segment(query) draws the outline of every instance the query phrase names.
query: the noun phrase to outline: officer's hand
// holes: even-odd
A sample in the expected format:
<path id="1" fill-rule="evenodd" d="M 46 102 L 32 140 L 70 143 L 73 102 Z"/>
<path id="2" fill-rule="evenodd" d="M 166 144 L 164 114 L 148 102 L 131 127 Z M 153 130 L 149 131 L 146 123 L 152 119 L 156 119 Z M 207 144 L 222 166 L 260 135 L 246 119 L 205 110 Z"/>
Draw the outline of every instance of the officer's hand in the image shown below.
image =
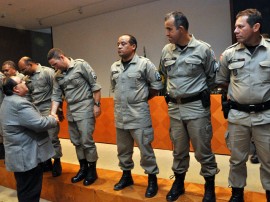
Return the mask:
<path id="1" fill-rule="evenodd" d="M 94 114 L 95 118 L 99 117 L 101 113 L 101 108 L 95 105 L 94 106 Z"/>

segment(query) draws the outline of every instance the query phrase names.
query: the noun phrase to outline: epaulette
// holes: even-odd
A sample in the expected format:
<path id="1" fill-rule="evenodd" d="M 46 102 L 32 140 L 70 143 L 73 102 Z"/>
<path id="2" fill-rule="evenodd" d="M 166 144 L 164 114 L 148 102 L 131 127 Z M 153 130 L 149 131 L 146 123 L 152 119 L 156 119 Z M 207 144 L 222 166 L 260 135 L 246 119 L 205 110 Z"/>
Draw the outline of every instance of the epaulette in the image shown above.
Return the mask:
<path id="1" fill-rule="evenodd" d="M 239 42 L 236 43 L 226 48 L 226 50 L 237 46 L 238 44 L 239 46 Z"/>
<path id="2" fill-rule="evenodd" d="M 151 60 L 143 56 L 138 56 L 139 58 L 144 59 L 148 61 L 149 61 Z"/>
<path id="3" fill-rule="evenodd" d="M 85 62 L 85 60 L 81 59 L 75 59 L 76 63 L 77 61 L 80 62 Z"/>
<path id="4" fill-rule="evenodd" d="M 265 41 L 270 42 L 270 38 L 265 38 Z"/>
<path id="5" fill-rule="evenodd" d="M 198 41 L 206 45 L 210 48 L 211 48 L 211 45 L 207 43 L 206 42 L 199 39 L 198 40 Z"/>

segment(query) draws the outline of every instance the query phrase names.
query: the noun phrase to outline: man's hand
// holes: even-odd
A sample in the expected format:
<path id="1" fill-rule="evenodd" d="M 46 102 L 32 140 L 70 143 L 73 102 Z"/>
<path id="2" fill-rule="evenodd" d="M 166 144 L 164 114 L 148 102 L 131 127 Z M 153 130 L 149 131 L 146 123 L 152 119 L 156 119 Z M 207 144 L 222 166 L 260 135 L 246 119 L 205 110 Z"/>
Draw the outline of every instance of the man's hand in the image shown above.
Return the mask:
<path id="1" fill-rule="evenodd" d="M 94 106 L 94 114 L 95 118 L 99 117 L 101 113 L 101 108 L 95 105 Z"/>

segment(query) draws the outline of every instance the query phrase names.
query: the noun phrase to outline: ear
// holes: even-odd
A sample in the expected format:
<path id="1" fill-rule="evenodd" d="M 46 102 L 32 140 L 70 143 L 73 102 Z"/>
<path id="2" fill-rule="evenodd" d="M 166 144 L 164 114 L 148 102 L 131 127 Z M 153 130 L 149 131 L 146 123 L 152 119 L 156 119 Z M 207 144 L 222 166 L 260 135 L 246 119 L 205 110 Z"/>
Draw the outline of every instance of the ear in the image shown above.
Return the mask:
<path id="1" fill-rule="evenodd" d="M 132 46 L 133 51 L 134 50 L 136 49 L 136 45 L 134 43 Z"/>
<path id="2" fill-rule="evenodd" d="M 17 86 L 13 87 L 13 92 L 17 94 L 19 93 L 19 89 L 18 91 Z"/>
<path id="3" fill-rule="evenodd" d="M 261 26 L 260 23 L 257 23 L 253 25 L 253 28 L 254 32 L 258 32 Z"/>

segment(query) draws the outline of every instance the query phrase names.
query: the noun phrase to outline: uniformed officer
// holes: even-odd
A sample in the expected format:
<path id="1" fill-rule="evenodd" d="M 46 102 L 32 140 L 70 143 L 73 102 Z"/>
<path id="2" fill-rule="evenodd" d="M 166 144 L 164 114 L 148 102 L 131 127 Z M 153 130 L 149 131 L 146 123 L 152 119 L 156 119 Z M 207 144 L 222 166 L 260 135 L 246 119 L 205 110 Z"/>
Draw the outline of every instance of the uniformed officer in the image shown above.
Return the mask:
<path id="1" fill-rule="evenodd" d="M 23 79 L 25 75 L 22 75 L 24 74 L 18 72 L 16 65 L 13 61 L 9 60 L 7 61 L 5 61 L 2 65 L 2 71 L 5 76 L 6 77 L 17 76 L 22 79 Z"/>
<path id="2" fill-rule="evenodd" d="M 175 180 L 169 192 L 165 198 L 169 201 L 173 201 L 177 200 L 179 196 L 185 192 L 184 183 L 186 173 L 189 167 L 189 143 L 191 140 L 195 153 L 195 158 L 201 165 L 201 169 L 200 173 L 206 180 L 203 201 L 215 201 L 215 175 L 219 172 L 215 158 L 211 148 L 212 130 L 210 115 L 210 88 L 213 87 L 217 65 L 213 51 L 209 44 L 196 39 L 188 32 L 189 24 L 185 14 L 175 11 L 165 15 L 165 24 L 166 34 L 169 40 L 170 44 L 165 45 L 163 49 L 160 64 L 160 71 L 166 83 L 166 89 L 167 93 L 165 97 L 168 104 L 168 111 L 170 119 L 170 137 L 173 144 L 173 162 L 172 169 L 174 172 Z"/>
<path id="3" fill-rule="evenodd" d="M 114 190 L 121 190 L 130 185 L 133 185 L 133 181 L 131 171 L 134 167 L 134 163 L 132 157 L 134 144 L 134 140 L 140 149 L 141 157 L 141 165 L 148 177 L 148 186 L 146 190 L 145 197 L 154 197 L 158 190 L 157 179 L 156 175 L 159 171 L 156 161 L 155 155 L 151 145 L 154 136 L 148 102 L 148 100 L 155 96 L 162 88 L 161 78 L 153 63 L 148 58 L 141 57 L 136 54 L 137 42 L 135 37 L 127 34 L 119 37 L 117 45 L 118 49 L 118 54 L 122 58 L 111 65 L 111 88 L 114 93 L 114 110 L 117 139 L 117 146 L 119 162 L 119 167 L 123 170 L 123 174 L 119 182 L 114 186 Z"/>
<path id="4" fill-rule="evenodd" d="M 62 100 L 63 94 L 67 104 L 67 117 L 71 142 L 72 142 L 76 149 L 76 153 L 80 164 L 80 169 L 76 175 L 71 180 L 73 184 L 84 179 L 83 184 L 86 186 L 94 183 L 97 178 L 96 165 L 98 157 L 95 143 L 92 136 L 95 125 L 95 120 L 101 113 L 100 105 L 101 91 L 100 93 L 101 87 L 96 81 L 97 78 L 95 72 L 87 62 L 81 59 L 72 60 L 72 58 L 66 57 L 62 50 L 54 48 L 49 51 L 47 58 L 49 62 L 57 71 L 55 75 L 54 82 L 52 100 L 52 108 L 51 113 L 55 115 L 58 107 Z"/>
<path id="5" fill-rule="evenodd" d="M 2 90 L 4 76 L 2 72 L 0 72 L 0 107 L 1 105 L 4 97 L 3 88 Z M 5 157 L 5 152 L 3 142 L 3 137 L 1 133 L 1 130 L 0 133 L 0 159 L 4 159 Z"/>
<path id="6" fill-rule="evenodd" d="M 229 184 L 232 188 L 232 195 L 230 199 L 231 202 L 240 202 L 244 201 L 244 188 L 246 185 L 247 172 L 246 163 L 248 159 L 251 139 L 252 138 L 256 146 L 258 158 L 261 164 L 260 169 L 261 180 L 263 187 L 266 191 L 267 201 L 270 202 L 270 146 L 270 135 L 269 131 L 270 127 L 270 39 L 265 39 L 261 36 L 262 20 L 261 13 L 255 9 L 247 9 L 238 13 L 236 17 L 235 28 L 234 32 L 238 42 L 225 50 L 220 59 L 220 68 L 217 73 L 216 82 L 221 85 L 226 89 L 228 88 L 228 94 L 230 109 L 228 116 L 228 127 L 229 133 L 227 141 L 230 145 L 231 153 L 229 179 Z"/>
<path id="7" fill-rule="evenodd" d="M 20 59 L 18 63 L 18 67 L 21 73 L 27 76 L 26 80 L 26 84 L 29 90 L 26 98 L 36 106 L 39 110 L 42 116 L 46 116 L 50 115 L 51 107 L 51 99 L 53 87 L 53 79 L 55 71 L 51 68 L 42 66 L 34 61 L 30 58 L 25 56 Z M 55 155 L 53 157 L 54 161 L 53 166 L 50 158 L 47 162 L 45 169 L 51 169 L 53 177 L 61 176 L 62 170 L 60 159 L 62 156 L 62 150 L 59 138 L 58 139 L 58 134 L 60 130 L 59 123 L 57 126 L 48 130 L 48 133 L 52 143 L 55 151 Z"/>

